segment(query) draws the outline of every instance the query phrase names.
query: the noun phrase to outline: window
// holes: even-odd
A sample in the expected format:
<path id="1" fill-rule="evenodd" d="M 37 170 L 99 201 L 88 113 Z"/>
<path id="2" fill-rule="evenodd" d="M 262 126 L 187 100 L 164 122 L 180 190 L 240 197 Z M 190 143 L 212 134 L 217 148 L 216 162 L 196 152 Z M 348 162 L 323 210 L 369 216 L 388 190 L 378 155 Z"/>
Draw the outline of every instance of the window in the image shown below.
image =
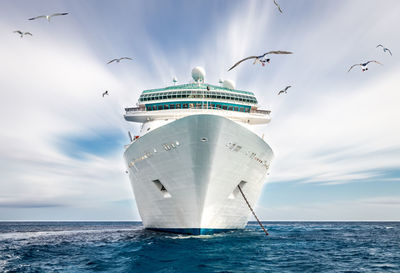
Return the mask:
<path id="1" fill-rule="evenodd" d="M 247 112 L 247 114 L 250 110 L 250 108 L 245 108 L 245 112 Z"/>
<path id="2" fill-rule="evenodd" d="M 164 110 L 169 109 L 169 105 L 164 105 Z"/>
<path id="3" fill-rule="evenodd" d="M 184 103 L 183 106 L 184 109 L 187 109 L 188 108 L 188 104 L 186 103 Z"/>
<path id="4" fill-rule="evenodd" d="M 241 106 L 239 111 L 241 112 L 244 112 L 244 108 L 242 107 Z"/>
<path id="5" fill-rule="evenodd" d="M 223 104 L 222 109 L 227 110 L 227 106 L 225 104 L 224 106 Z"/>
<path id="6" fill-rule="evenodd" d="M 157 110 L 157 106 L 153 105 L 155 106 L 152 106 L 153 110 Z"/>
<path id="7" fill-rule="evenodd" d="M 216 104 L 214 103 L 212 103 L 211 106 L 212 108 L 216 108 Z"/>
<path id="8" fill-rule="evenodd" d="M 181 109 L 181 104 L 176 104 L 176 109 Z"/>
<path id="9" fill-rule="evenodd" d="M 158 105 L 158 110 L 163 110 L 163 106 L 162 105 Z"/>
<path id="10" fill-rule="evenodd" d="M 152 111 L 152 107 L 150 105 L 148 108 L 147 106 L 147 111 Z"/>
<path id="11" fill-rule="evenodd" d="M 169 105 L 170 109 L 175 109 L 175 104 L 171 104 Z"/>
<path id="12" fill-rule="evenodd" d="M 221 105 L 219 104 L 218 104 L 215 106 L 219 109 L 221 109 Z"/>
<path id="13" fill-rule="evenodd" d="M 234 109 L 232 108 L 234 107 L 230 106 L 229 105 L 228 110 L 232 111 Z"/>
<path id="14" fill-rule="evenodd" d="M 239 111 L 239 107 L 234 107 L 234 111 Z"/>

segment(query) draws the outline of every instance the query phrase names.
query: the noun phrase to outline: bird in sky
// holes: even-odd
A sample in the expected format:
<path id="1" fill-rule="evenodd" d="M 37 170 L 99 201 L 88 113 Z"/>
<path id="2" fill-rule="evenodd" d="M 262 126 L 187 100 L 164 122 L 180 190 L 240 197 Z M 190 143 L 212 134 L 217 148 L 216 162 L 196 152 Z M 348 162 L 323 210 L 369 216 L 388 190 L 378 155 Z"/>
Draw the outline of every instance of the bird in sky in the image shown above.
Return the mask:
<path id="1" fill-rule="evenodd" d="M 19 30 L 15 30 L 17 31 L 13 31 L 13 33 L 17 33 L 21 35 L 20 36 L 22 39 L 24 35 L 28 35 L 33 36 L 30 32 L 23 32 Z"/>
<path id="2" fill-rule="evenodd" d="M 259 62 L 263 65 L 261 66 L 265 66 L 265 62 L 270 63 L 270 59 L 269 58 L 265 58 L 266 55 L 271 54 L 293 54 L 292 52 L 286 51 L 269 51 L 269 52 L 262 54 L 264 55 L 256 56 L 251 56 L 243 59 L 234 64 L 228 71 L 230 71 L 241 63 L 247 60 L 251 59 L 255 59 L 253 63 L 254 64 L 257 62 Z"/>
<path id="3" fill-rule="evenodd" d="M 380 44 L 376 47 L 379 48 L 377 47 L 382 47 L 383 51 L 386 52 L 390 53 L 391 56 L 392 54 L 390 50 L 390 49 L 387 48 Z"/>
<path id="4" fill-rule="evenodd" d="M 103 99 L 105 95 L 109 95 L 108 90 L 106 90 L 106 91 L 102 93 L 102 94 Z"/>
<path id="5" fill-rule="evenodd" d="M 283 93 L 286 94 L 288 89 L 292 86 L 288 86 L 278 92 L 278 95 L 283 94 Z"/>
<path id="6" fill-rule="evenodd" d="M 283 13 L 279 5 L 276 1 L 276 0 L 273 1 L 274 3 L 277 7 L 280 13 Z"/>
<path id="7" fill-rule="evenodd" d="M 372 62 L 382 65 L 383 65 L 383 64 L 377 61 L 373 60 L 363 63 L 359 64 L 356 64 L 352 65 L 348 71 L 349 73 L 351 69 L 356 66 L 361 66 L 363 72 L 368 70 L 368 69 L 367 65 Z"/>
<path id="8" fill-rule="evenodd" d="M 120 57 L 122 58 L 118 58 L 110 60 L 107 64 L 109 64 L 113 62 L 117 62 L 118 63 L 122 60 L 127 59 L 128 60 L 132 60 L 132 58 L 126 57 Z"/>
<path id="9" fill-rule="evenodd" d="M 35 20 L 40 18 L 44 18 L 48 20 L 48 22 L 50 22 L 50 18 L 56 16 L 61 16 L 69 14 L 70 13 L 53 13 L 55 14 L 48 15 L 44 15 L 38 16 L 31 18 L 27 19 L 30 20 Z"/>

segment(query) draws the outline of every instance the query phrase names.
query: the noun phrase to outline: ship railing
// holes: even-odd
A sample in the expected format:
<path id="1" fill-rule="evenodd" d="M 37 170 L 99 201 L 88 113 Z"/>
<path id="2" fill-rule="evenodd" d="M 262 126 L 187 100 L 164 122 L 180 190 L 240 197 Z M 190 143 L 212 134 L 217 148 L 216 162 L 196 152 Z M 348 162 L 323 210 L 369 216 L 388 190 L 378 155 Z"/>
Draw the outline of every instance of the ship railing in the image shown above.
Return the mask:
<path id="1" fill-rule="evenodd" d="M 203 109 L 208 110 L 215 110 L 228 111 L 232 112 L 232 110 L 223 109 L 221 108 L 204 105 L 205 106 L 199 106 L 201 107 L 194 106 L 186 108 L 162 109 L 164 110 L 152 110 L 147 112 L 151 112 L 156 111 L 177 110 L 185 110 L 190 109 L 195 110 L 199 110 Z M 253 109 L 249 109 L 251 110 L 246 112 L 240 112 L 243 113 L 252 113 L 266 115 L 268 115 L 272 112 L 269 110 Z M 125 108 L 126 113 L 132 112 L 147 111 L 145 107 L 132 107 L 128 108 Z M 237 112 L 239 111 L 234 111 Z"/>

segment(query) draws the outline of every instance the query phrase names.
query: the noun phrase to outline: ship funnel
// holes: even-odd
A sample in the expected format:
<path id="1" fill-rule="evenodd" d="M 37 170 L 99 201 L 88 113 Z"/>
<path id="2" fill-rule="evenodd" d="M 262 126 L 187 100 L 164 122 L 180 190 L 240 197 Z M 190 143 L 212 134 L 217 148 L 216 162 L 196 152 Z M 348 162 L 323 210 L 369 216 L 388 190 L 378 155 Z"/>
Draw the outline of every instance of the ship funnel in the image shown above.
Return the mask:
<path id="1" fill-rule="evenodd" d="M 192 76 L 193 80 L 197 83 L 203 83 L 206 74 L 204 68 L 198 66 L 192 69 Z"/>

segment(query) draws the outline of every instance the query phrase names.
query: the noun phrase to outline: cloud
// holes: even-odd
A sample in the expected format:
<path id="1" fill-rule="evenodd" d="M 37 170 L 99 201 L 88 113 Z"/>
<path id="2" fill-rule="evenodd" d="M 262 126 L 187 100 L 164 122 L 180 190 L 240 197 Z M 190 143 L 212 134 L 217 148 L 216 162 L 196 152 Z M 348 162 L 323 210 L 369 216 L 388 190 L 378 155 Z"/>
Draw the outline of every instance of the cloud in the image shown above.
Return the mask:
<path id="1" fill-rule="evenodd" d="M 59 204 L 69 219 L 73 219 L 74 213 L 68 214 L 66 208 L 89 209 L 75 217 L 82 218 L 89 212 L 107 219 L 114 209 L 124 210 L 127 216 L 133 208 L 116 206 L 117 200 L 128 200 L 133 197 L 122 158 L 123 148 L 120 142 L 106 153 L 96 153 L 82 148 L 79 144 L 89 140 L 100 145 L 104 139 L 118 142 L 123 140 L 128 130 L 137 131 L 139 126 L 123 121 L 124 107 L 135 105 L 141 90 L 170 84 L 172 77 L 177 76 L 181 84 L 190 81 L 190 69 L 197 65 L 205 66 L 207 74 L 205 81 L 216 84 L 219 78 L 236 80 L 238 89 L 254 91 L 261 106 L 272 110 L 272 123 L 255 128 L 258 135 L 264 134 L 275 153 L 269 182 L 294 182 L 332 185 L 376 179 L 395 181 L 398 177 L 391 172 L 400 167 L 400 142 L 399 81 L 400 64 L 395 49 L 400 47 L 400 36 L 387 34 L 396 32 L 400 4 L 395 1 L 380 6 L 374 1 L 334 1 L 326 3 L 301 1 L 284 6 L 285 14 L 278 14 L 273 3 L 266 1 L 241 1 L 228 5 L 223 11 L 212 8 L 200 25 L 193 26 L 194 33 L 180 33 L 173 35 L 174 43 L 168 41 L 168 48 L 160 38 L 175 31 L 169 26 L 158 25 L 167 21 L 169 12 L 162 11 L 163 19 L 159 21 L 148 12 L 157 8 L 150 4 L 129 3 L 129 8 L 112 4 L 113 11 L 121 11 L 128 19 L 131 8 L 135 10 L 134 20 L 118 18 L 110 19 L 111 26 L 101 20 L 105 11 L 87 4 L 82 8 L 70 3 L 71 16 L 54 24 L 27 23 L 27 14 L 37 9 L 32 7 L 21 10 L 16 6 L 0 22 L 0 33 L 10 33 L 4 36 L 0 45 L 0 56 L 4 65 L 0 66 L 0 90 L 1 94 L 0 123 L 3 129 L 0 135 L 0 204 Z M 273 49 L 292 50 L 294 56 L 273 56 L 271 64 L 265 67 L 244 63 L 230 73 L 226 71 L 237 59 Z M 384 67 L 374 66 L 365 74 L 357 70 L 347 73 L 349 65 L 371 58 L 377 58 L 384 63 Z M 108 59 L 119 56 L 120 52 L 136 54 L 134 61 L 112 66 L 105 64 Z M 21 39 L 12 33 L 16 25 L 29 29 L 35 36 Z M 375 49 L 376 43 L 382 43 L 394 50 L 392 58 Z M 191 6 L 185 6 L 177 11 L 182 21 L 190 14 Z M 293 86 L 287 96 L 277 96 L 276 91 L 289 84 Z M 341 204 L 329 207 L 330 217 L 338 215 L 334 208 L 346 209 Z M 313 214 L 301 213 L 301 209 L 291 208 L 295 212 L 311 219 Z M 103 99 L 100 94 L 106 89 L 110 91 L 110 96 Z M 109 215 L 100 211 L 110 205 Z M 149 20 L 158 27 L 148 27 Z M 390 219 L 394 209 L 385 214 Z M 162 9 L 170 9 L 166 3 Z"/>
<path id="2" fill-rule="evenodd" d="M 277 206 L 272 206 L 267 208 L 258 206 L 256 208 L 256 212 L 260 219 L 271 221 L 279 221 L 281 220 L 294 221 L 298 220 L 309 221 L 321 220 L 326 221 L 400 221 L 400 218 L 397 212 L 400 210 L 400 198 L 397 196 L 384 196 L 382 197 L 378 197 L 364 198 L 346 201 L 322 202 L 312 203 L 299 205 Z"/>

